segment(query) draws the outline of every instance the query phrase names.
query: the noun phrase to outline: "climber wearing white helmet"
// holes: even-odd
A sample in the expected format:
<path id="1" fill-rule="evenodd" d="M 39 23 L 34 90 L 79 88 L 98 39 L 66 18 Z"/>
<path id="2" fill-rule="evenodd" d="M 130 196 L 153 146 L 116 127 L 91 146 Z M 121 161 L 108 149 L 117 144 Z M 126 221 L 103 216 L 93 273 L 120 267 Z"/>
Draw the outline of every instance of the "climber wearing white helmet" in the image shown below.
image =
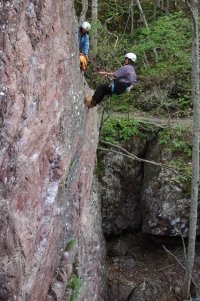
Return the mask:
<path id="1" fill-rule="evenodd" d="M 98 85 L 96 90 L 93 96 L 92 97 L 86 96 L 85 100 L 86 102 L 86 106 L 90 108 L 92 108 L 98 104 L 102 101 L 105 95 L 116 94 L 118 95 L 124 93 L 125 91 L 130 92 L 130 89 L 135 85 L 137 81 L 137 77 L 133 66 L 133 62 L 135 62 L 137 58 L 135 54 L 133 53 L 127 53 L 123 58 L 125 59 L 124 66 L 121 67 L 121 68 L 114 72 L 108 72 L 104 71 L 98 72 L 99 75 L 104 76 L 114 77 L 115 78 L 114 82 L 110 83 L 107 83 Z"/>
<path id="2" fill-rule="evenodd" d="M 88 34 L 91 28 L 91 25 L 87 22 L 83 22 L 81 26 L 78 31 L 78 37 L 79 49 L 80 53 L 82 53 L 88 61 L 89 42 L 89 38 Z"/>

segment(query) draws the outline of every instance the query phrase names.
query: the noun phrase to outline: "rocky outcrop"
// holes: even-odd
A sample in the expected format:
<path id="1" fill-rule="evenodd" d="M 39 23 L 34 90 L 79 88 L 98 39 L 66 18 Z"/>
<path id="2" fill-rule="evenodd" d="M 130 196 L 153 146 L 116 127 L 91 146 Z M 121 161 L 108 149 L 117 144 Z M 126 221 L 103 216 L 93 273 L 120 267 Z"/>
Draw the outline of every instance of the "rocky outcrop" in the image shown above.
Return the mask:
<path id="1" fill-rule="evenodd" d="M 87 296 L 95 296 L 92 300 L 101 300 L 104 288 L 102 275 L 104 267 L 102 259 L 104 255 L 98 211 L 100 207 L 96 197 L 91 193 L 95 156 L 98 140 L 98 129 L 96 109 L 89 111 L 84 104 L 85 92 L 88 88 L 79 69 L 77 37 L 77 23 L 72 1 L 34 0 L 30 2 L 23 0 L 17 1 L 1 1 L 1 86 L 0 90 L 1 104 L 1 147 L 0 160 L 1 164 L 0 177 L 0 228 L 1 233 L 0 244 L 1 267 L 0 272 L 0 300 L 36 301 L 51 300 L 62 300 L 72 271 L 81 281 L 80 300 L 90 300 Z M 67 250 L 67 244 L 72 241 L 76 242 L 71 251 Z M 46 295 L 50 287 L 50 296 Z M 95 261 L 95 265 L 90 264 Z"/>
<path id="2" fill-rule="evenodd" d="M 172 171 L 164 168 L 156 167 L 150 164 L 145 164 L 144 169 L 144 174 L 142 198 L 143 210 L 143 225 L 142 227 L 143 233 L 158 235 L 171 235 L 182 234 L 185 238 L 188 235 L 190 203 L 190 195 L 186 188 L 190 184 L 184 183 L 176 178 L 176 174 Z M 146 154 L 146 160 L 156 161 L 159 157 L 159 162 L 167 162 L 168 160 L 165 149 L 162 149 L 157 143 L 153 143 Z M 199 228 L 197 228 L 197 234 L 199 234 Z M 188 177 L 187 182 L 191 181 Z"/>
<path id="3" fill-rule="evenodd" d="M 102 219 L 104 232 L 108 236 L 112 234 L 116 235 L 120 234 L 124 230 L 132 230 L 142 227 L 141 195 L 143 182 L 143 177 L 142 164 L 140 164 L 119 154 L 107 153 L 101 153 L 100 159 L 103 174 L 102 179 L 102 190 L 101 194 L 102 204 Z M 134 140 L 134 143 L 132 139 L 127 145 L 121 145 L 124 147 L 131 153 L 131 152 L 137 155 L 141 155 L 145 152 L 146 146 L 145 138 L 141 140 L 139 137 Z"/>
<path id="4" fill-rule="evenodd" d="M 124 230 L 133 231 L 141 228 L 144 234 L 163 235 L 175 235 L 179 232 L 186 238 L 188 233 L 190 196 L 189 192 L 190 186 L 190 179 L 185 180 L 177 179 L 176 174 L 171 170 L 147 163 L 137 161 L 126 157 L 122 155 L 110 152 L 101 152 L 99 159 L 102 172 L 102 176 L 101 180 L 102 186 L 102 192 L 101 197 L 102 201 L 103 223 L 103 227 L 104 231 L 107 236 L 120 234 Z M 170 160 L 176 160 L 177 153 L 172 153 L 169 155 L 167 150 L 160 146 L 157 139 L 146 139 L 134 136 L 129 142 L 123 142 L 119 145 L 131 154 L 148 161 L 157 162 L 168 162 L 170 156 Z M 199 229 L 200 220 L 198 220 L 197 234 L 200 234 Z"/>

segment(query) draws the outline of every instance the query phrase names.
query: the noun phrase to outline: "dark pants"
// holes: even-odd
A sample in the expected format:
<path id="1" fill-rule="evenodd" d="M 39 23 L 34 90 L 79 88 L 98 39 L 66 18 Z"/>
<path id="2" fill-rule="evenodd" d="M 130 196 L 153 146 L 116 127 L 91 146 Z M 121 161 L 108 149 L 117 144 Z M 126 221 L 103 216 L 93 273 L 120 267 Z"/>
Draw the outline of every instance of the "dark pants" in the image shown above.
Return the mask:
<path id="1" fill-rule="evenodd" d="M 104 83 L 106 84 L 101 84 L 97 86 L 96 90 L 92 98 L 93 98 L 93 101 L 97 104 L 98 104 L 102 101 L 104 96 L 107 95 L 108 95 L 112 94 L 111 89 L 111 84 L 109 83 Z"/>
<path id="2" fill-rule="evenodd" d="M 104 96 L 107 95 L 111 95 L 113 92 L 111 92 L 111 83 L 104 83 L 106 84 L 101 84 L 97 86 L 96 90 L 92 98 L 93 98 L 94 104 L 98 104 L 102 101 Z M 126 89 L 129 85 L 125 83 L 122 83 L 118 81 L 115 81 L 114 83 L 114 94 L 118 94 L 117 95 L 124 93 Z"/>

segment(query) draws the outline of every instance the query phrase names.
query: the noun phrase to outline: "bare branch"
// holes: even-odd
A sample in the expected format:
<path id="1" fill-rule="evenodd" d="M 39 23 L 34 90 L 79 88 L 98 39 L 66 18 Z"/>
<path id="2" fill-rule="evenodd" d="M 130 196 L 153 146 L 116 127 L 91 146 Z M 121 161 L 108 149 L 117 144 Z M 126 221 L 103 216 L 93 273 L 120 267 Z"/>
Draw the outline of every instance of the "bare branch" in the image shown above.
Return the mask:
<path id="1" fill-rule="evenodd" d="M 88 8 L 88 0 L 81 0 L 82 5 L 82 9 L 79 19 L 80 26 L 85 20 L 85 18 Z"/>
<path id="2" fill-rule="evenodd" d="M 170 254 L 179 264 L 184 271 L 185 271 L 185 267 L 184 267 L 173 253 L 172 253 L 167 249 L 166 248 L 164 245 L 162 245 L 166 252 Z"/>
<path id="3" fill-rule="evenodd" d="M 118 41 L 118 36 L 115 34 L 108 31 L 107 32 L 107 33 L 115 36 L 116 38 L 115 47 L 114 45 L 114 50 L 116 50 L 116 48 Z"/>
<path id="4" fill-rule="evenodd" d="M 179 235 L 181 237 L 183 248 L 185 261 L 187 261 L 187 256 L 185 244 L 183 236 L 181 232 L 182 231 L 179 231 L 175 226 L 176 234 L 174 235 Z"/>
<path id="5" fill-rule="evenodd" d="M 159 269 L 158 272 L 164 271 L 165 270 L 173 266 L 175 264 L 172 264 L 162 269 Z"/>
<path id="6" fill-rule="evenodd" d="M 188 173 L 181 172 L 167 165 L 160 163 L 143 159 L 140 158 L 136 156 L 131 154 L 127 151 L 121 147 L 108 142 L 104 141 L 101 140 L 100 142 L 119 149 L 125 153 L 115 151 L 111 149 L 107 149 L 99 147 L 97 148 L 100 150 L 108 152 L 111 152 L 125 156 L 125 157 L 133 159 L 139 162 L 142 162 L 154 165 L 171 170 L 172 171 L 177 174 L 181 174 L 185 176 L 187 176 L 191 178 L 191 175 L 187 174 Z"/>

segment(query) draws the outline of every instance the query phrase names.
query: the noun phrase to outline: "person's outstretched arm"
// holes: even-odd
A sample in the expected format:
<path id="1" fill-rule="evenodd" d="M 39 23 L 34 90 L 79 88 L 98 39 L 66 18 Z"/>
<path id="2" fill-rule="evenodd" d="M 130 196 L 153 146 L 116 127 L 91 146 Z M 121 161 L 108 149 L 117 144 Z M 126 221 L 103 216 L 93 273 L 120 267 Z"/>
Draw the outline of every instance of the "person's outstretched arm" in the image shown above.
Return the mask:
<path id="1" fill-rule="evenodd" d="M 106 76 L 106 75 L 111 77 L 115 77 L 115 74 L 112 72 L 101 71 L 97 73 L 102 76 Z"/>

